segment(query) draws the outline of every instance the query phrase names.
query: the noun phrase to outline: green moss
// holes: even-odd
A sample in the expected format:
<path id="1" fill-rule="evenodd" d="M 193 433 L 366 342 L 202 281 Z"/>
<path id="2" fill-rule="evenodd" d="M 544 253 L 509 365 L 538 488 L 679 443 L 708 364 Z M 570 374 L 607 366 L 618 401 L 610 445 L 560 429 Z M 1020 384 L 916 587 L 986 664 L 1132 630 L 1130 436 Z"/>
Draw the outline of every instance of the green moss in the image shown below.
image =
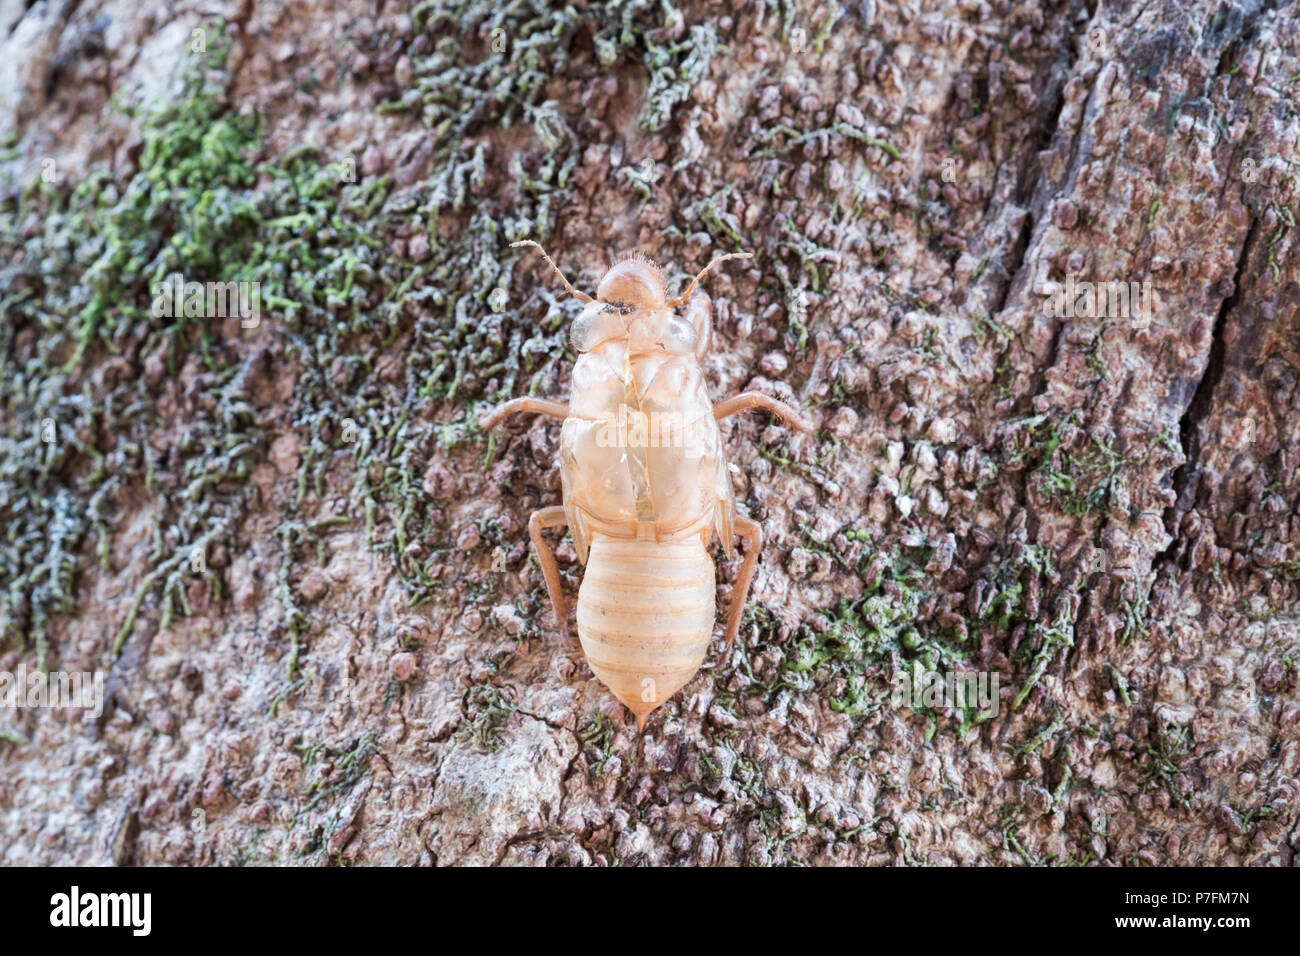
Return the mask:
<path id="1" fill-rule="evenodd" d="M 1146 617 L 1149 607 L 1149 592 L 1144 588 L 1139 588 L 1136 599 L 1131 601 L 1127 599 L 1121 598 L 1121 602 L 1123 610 L 1123 624 L 1120 634 L 1120 644 L 1129 644 L 1139 636 L 1150 636 L 1150 627 Z"/>
<path id="2" fill-rule="evenodd" d="M 1141 456 L 1130 457 L 1116 448 L 1114 436 L 1100 435 L 1079 438 L 1073 446 L 1064 444 L 1073 423 L 1073 415 L 1055 420 L 1046 412 L 1017 423 L 1007 466 L 1016 468 L 1033 465 L 1032 475 L 1046 496 L 1064 512 L 1076 517 L 1103 510 L 1111 505 L 1122 482 L 1123 470 L 1143 465 L 1150 453 L 1149 447 Z"/>
<path id="3" fill-rule="evenodd" d="M 603 714 L 598 716 L 592 724 L 580 732 L 579 737 L 584 744 L 594 749 L 596 756 L 595 762 L 590 764 L 590 771 L 597 776 L 603 773 L 605 766 L 613 755 L 613 741 L 617 729 L 613 722 Z"/>
<path id="4" fill-rule="evenodd" d="M 836 610 L 822 612 L 819 626 L 800 625 L 781 647 L 782 657 L 772 677 L 757 681 L 748 691 L 773 697 L 783 692 L 828 694 L 831 709 L 860 719 L 878 710 L 889 697 L 889 677 L 917 661 L 927 670 L 942 670 L 967 659 L 970 653 L 960 636 L 939 633 L 916 625 L 921 602 L 929 593 L 924 565 L 929 557 L 928 549 L 890 552 L 883 572 L 858 600 L 841 602 Z M 761 643 L 774 642 L 771 633 L 777 623 L 769 614 L 759 623 L 766 632 Z M 916 709 L 930 718 L 932 734 L 937 717 L 926 708 Z M 864 555 L 858 564 L 870 563 L 872 554 Z"/>
<path id="5" fill-rule="evenodd" d="M 1023 756 L 1036 753 L 1046 741 L 1055 736 L 1064 727 L 1064 718 L 1058 714 L 1054 719 L 1043 727 L 1019 747 L 1012 748 L 1017 756 Z"/>
<path id="6" fill-rule="evenodd" d="M 1012 701 L 1012 709 L 1018 709 L 1034 690 L 1052 660 L 1061 648 L 1074 646 L 1074 619 L 1069 600 L 1061 599 L 1058 604 L 1057 614 L 1050 624 L 1045 625 L 1035 622 L 1032 642 L 1027 642 L 1017 649 L 1017 658 L 1030 658 L 1030 671 L 1021 688 Z"/>
<path id="7" fill-rule="evenodd" d="M 718 48 L 718 40 L 712 24 L 690 26 L 687 38 L 681 41 L 661 46 L 647 45 L 643 61 L 650 73 L 650 84 L 646 94 L 647 104 L 640 121 L 641 128 L 651 132 L 662 130 L 670 120 L 674 108 L 688 97 L 692 87 L 707 75 L 708 67 Z"/>
<path id="8" fill-rule="evenodd" d="M 1046 861 L 1034 857 L 1024 846 L 1019 837 L 1019 827 L 1018 816 L 1025 809 L 1022 803 L 1010 803 L 1003 806 L 1000 817 L 1000 824 L 1003 836 L 1003 848 L 1016 852 L 1028 866 L 1039 866 L 1044 865 Z"/>
<path id="9" fill-rule="evenodd" d="M 462 707 L 472 739 L 483 750 L 490 752 L 498 750 L 502 746 L 505 727 L 516 710 L 516 705 L 506 697 L 500 689 L 493 685 L 484 683 L 469 688 L 462 697 Z"/>
<path id="10" fill-rule="evenodd" d="M 991 592 L 978 612 L 954 626 L 940 627 L 921 613 L 938 596 L 932 576 L 925 568 L 932 554 L 928 548 L 866 549 L 855 559 L 815 537 L 808 526 L 800 526 L 805 548 L 836 562 L 842 570 L 863 574 L 869 583 L 862 596 L 821 613 L 820 622 L 797 625 L 788 638 L 777 638 L 780 622 L 764 607 L 747 608 L 741 631 L 758 631 L 759 641 L 750 656 L 769 646 L 780 650 L 780 661 L 773 672 L 754 673 L 745 660 L 739 664 L 754 681 L 745 691 L 774 701 L 779 694 L 827 694 L 830 708 L 855 718 L 865 718 L 890 701 L 891 679 L 917 665 L 927 672 L 966 671 L 987 634 L 995 645 L 1009 641 L 1014 631 L 1024 629 L 1012 659 L 1023 663 L 1025 673 L 1011 706 L 1017 708 L 1024 703 L 1061 647 L 1072 646 L 1075 608 L 1069 588 L 1062 588 L 1046 547 L 1018 545 L 1011 555 L 994 564 L 984 579 Z M 957 717 L 956 733 L 960 737 L 987 718 L 974 700 Z M 912 710 L 927 716 L 927 740 L 937 732 L 941 719 L 933 710 L 913 704 Z M 871 541 L 867 532 L 847 528 L 846 539 Z M 1044 615 L 1047 595 L 1053 595 L 1051 618 Z"/>
<path id="11" fill-rule="evenodd" d="M 152 285 L 176 270 L 193 280 L 256 278 L 234 262 L 251 251 L 246 244 L 257 210 L 244 194 L 256 174 L 243 152 L 254 140 L 256 120 L 218 115 L 215 89 L 191 68 L 179 103 L 152 111 L 144 120 L 143 146 L 136 172 L 120 186 L 100 170 L 72 189 L 29 188 L 9 193 L 0 204 L 0 254 L 4 287 L 11 290 L 0 323 L 0 405 L 6 425 L 0 467 L 0 519 L 6 532 L 0 550 L 0 587 L 5 594 L 2 636 L 36 647 L 41 668 L 48 655 L 47 623 L 53 614 L 73 611 L 80 550 L 92 534 L 100 567 L 110 567 L 110 516 L 122 496 L 142 480 L 156 518 L 155 546 L 145 578 L 113 643 L 116 652 L 133 627 L 146 597 L 160 589 L 164 628 L 175 608 L 190 613 L 189 589 L 198 582 L 219 601 L 221 580 L 194 557 L 227 535 L 246 503 L 249 466 L 261 453 L 261 433 L 243 393 L 247 368 L 212 343 L 207 327 L 184 316 L 155 316 L 150 306 Z M 173 373 L 195 351 L 204 363 L 194 382 L 210 412 L 184 425 L 167 448 L 150 441 L 178 423 L 163 420 L 155 392 L 115 355 L 142 355 L 162 350 Z M 219 61 L 226 49 L 217 45 L 210 54 Z M 30 220 L 41 223 L 34 234 L 25 227 Z"/>
<path id="12" fill-rule="evenodd" d="M 1183 773 L 1183 763 L 1191 752 L 1191 727 L 1176 725 L 1161 729 L 1154 744 L 1149 744 L 1141 762 L 1149 781 L 1165 789 L 1173 803 L 1185 809 L 1190 809 L 1193 793 L 1183 790 L 1180 785 L 1180 779 Z"/>
<path id="13" fill-rule="evenodd" d="M 783 125 L 769 127 L 760 132 L 760 140 L 771 145 L 755 153 L 755 158 L 767 158 L 786 153 L 811 140 L 829 135 L 842 136 L 881 150 L 887 154 L 893 162 L 901 161 L 902 155 L 898 148 L 886 140 L 871 135 L 841 120 L 837 120 L 828 127 L 803 131 Z"/>
<path id="14" fill-rule="evenodd" d="M 1280 811 L 1271 805 L 1239 810 L 1235 808 L 1231 808 L 1239 824 L 1243 831 L 1251 830 L 1256 821 L 1273 819 L 1282 815 Z"/>
<path id="15" fill-rule="evenodd" d="M 1132 702 L 1128 680 L 1124 674 L 1112 663 L 1108 661 L 1106 666 L 1111 676 L 1115 691 L 1125 706 L 1131 706 Z"/>
<path id="16" fill-rule="evenodd" d="M 1071 767 L 1072 749 L 1068 741 L 1063 743 L 1060 749 L 1060 757 L 1058 762 L 1060 769 L 1060 780 L 1052 792 L 1053 805 L 1060 807 L 1066 807 L 1073 784 L 1073 773 Z"/>
<path id="17" fill-rule="evenodd" d="M 303 796 L 310 799 L 298 812 L 298 816 L 308 813 L 322 803 L 350 790 L 363 777 L 371 759 L 382 752 L 373 733 L 367 730 L 348 745 L 336 747 L 318 744 L 308 748 L 299 748 L 303 757 L 304 767 L 321 766 L 321 772 L 304 789 Z"/>

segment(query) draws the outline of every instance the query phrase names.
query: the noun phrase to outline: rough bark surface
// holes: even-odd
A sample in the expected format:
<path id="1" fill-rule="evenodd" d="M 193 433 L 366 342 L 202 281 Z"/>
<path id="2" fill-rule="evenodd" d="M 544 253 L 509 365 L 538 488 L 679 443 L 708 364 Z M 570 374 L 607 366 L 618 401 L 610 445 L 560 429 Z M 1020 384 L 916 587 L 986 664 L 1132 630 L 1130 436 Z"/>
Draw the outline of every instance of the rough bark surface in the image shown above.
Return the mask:
<path id="1" fill-rule="evenodd" d="M 0 709 L 0 862 L 14 863 L 865 864 L 1296 864 L 1300 762 L 1300 315 L 1295 219 L 1300 171 L 1300 18 L 1294 5 L 1257 0 L 767 4 L 321 3 L 180 4 L 0 2 L 1 271 L 0 566 L 4 634 L 0 670 L 106 671 L 105 711 Z M 680 281 L 723 250 L 756 253 L 709 278 L 717 334 L 706 367 L 715 400 L 749 387 L 801 405 L 818 433 L 794 438 L 760 412 L 725 426 L 738 499 L 767 536 L 739 652 L 724 669 L 715 659 L 640 734 L 558 634 L 525 530 L 530 512 L 559 501 L 558 424 L 522 419 L 490 437 L 475 426 L 482 408 L 515 394 L 566 397 L 572 303 L 516 238 L 540 239 L 579 288 L 590 290 L 620 251 L 640 247 Z M 911 663 L 999 675 L 997 716 L 890 702 L 890 678 Z M 177 270 L 188 280 L 261 282 L 262 321 L 155 315 L 151 283 Z M 1044 292 L 1067 278 L 1151 283 L 1152 317 L 1051 315 Z M 558 547 L 570 594 L 583 573 L 566 537 Z M 719 561 L 719 606 L 726 608 L 738 561 Z"/>

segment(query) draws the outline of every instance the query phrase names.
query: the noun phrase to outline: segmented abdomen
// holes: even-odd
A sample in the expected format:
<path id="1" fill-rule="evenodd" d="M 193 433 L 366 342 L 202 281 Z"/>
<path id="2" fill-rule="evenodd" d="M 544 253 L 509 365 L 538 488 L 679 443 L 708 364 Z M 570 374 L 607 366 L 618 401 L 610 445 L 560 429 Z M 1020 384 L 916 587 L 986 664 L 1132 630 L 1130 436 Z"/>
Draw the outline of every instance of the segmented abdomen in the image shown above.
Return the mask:
<path id="1" fill-rule="evenodd" d="M 648 715 L 692 678 L 702 663 L 712 636 L 715 613 L 715 568 L 699 537 L 669 542 L 613 538 L 598 533 L 593 536 L 589 559 L 580 590 L 577 609 L 577 626 L 583 650 L 594 674 L 635 714 L 640 728 Z"/>

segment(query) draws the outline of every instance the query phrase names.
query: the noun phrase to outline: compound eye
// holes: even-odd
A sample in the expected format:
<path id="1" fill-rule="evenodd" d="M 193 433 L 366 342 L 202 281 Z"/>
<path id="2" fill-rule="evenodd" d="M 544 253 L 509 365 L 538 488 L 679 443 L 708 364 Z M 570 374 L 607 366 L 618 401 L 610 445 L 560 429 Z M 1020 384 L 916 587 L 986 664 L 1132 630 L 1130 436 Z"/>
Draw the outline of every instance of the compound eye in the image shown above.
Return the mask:
<path id="1" fill-rule="evenodd" d="M 632 312 L 629 328 L 629 347 L 632 352 L 645 352 L 664 351 L 676 354 L 689 354 L 694 352 L 699 334 L 690 322 L 672 315 L 665 310 Z"/>
<path id="2" fill-rule="evenodd" d="M 626 336 L 626 323 L 621 312 L 602 303 L 594 302 L 589 304 L 573 323 L 570 333 L 570 341 L 577 352 L 588 352 L 607 340 Z"/>
<path id="3" fill-rule="evenodd" d="M 698 340 L 698 331 L 691 323 L 681 318 L 673 317 L 669 323 L 664 345 L 667 350 L 678 353 L 694 353 Z"/>

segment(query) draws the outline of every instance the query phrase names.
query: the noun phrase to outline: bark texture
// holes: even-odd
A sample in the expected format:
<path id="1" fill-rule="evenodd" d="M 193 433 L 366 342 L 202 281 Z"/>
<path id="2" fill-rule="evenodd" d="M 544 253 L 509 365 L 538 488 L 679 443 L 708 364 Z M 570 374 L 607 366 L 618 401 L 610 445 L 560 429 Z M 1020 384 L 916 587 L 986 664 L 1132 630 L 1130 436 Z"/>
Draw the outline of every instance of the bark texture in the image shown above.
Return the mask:
<path id="1" fill-rule="evenodd" d="M 1295 221 L 1300 171 L 1300 17 L 1294 4 L 1255 0 L 754 4 L 320 3 L 171 3 L 0 2 L 0 305 L 0 591 L 4 594 L 0 670 L 105 671 L 105 712 L 0 708 L 0 862 L 13 863 L 864 864 L 1296 864 L 1300 763 L 1300 308 Z M 727 667 L 706 666 L 639 734 L 557 630 L 526 538 L 529 513 L 559 501 L 558 424 L 523 419 L 490 436 L 475 425 L 482 408 L 513 395 L 567 398 L 566 329 L 578 306 L 516 238 L 541 240 L 577 287 L 590 292 L 619 253 L 637 247 L 663 265 L 675 286 L 721 251 L 756 254 L 711 276 L 716 344 L 705 365 L 715 400 L 749 387 L 801 406 L 819 430 L 796 438 L 759 412 L 724 426 L 739 500 L 766 538 L 738 652 Z M 890 678 L 911 665 L 998 674 L 998 714 L 891 701 Z M 260 282 L 261 321 L 157 314 L 153 283 L 176 271 L 189 281 Z M 1149 283 L 1155 305 L 1148 319 L 1079 306 L 1052 315 L 1050 283 Z M 566 537 L 558 550 L 571 600 L 583 572 Z M 726 608 L 739 557 L 719 563 L 719 608 Z"/>

